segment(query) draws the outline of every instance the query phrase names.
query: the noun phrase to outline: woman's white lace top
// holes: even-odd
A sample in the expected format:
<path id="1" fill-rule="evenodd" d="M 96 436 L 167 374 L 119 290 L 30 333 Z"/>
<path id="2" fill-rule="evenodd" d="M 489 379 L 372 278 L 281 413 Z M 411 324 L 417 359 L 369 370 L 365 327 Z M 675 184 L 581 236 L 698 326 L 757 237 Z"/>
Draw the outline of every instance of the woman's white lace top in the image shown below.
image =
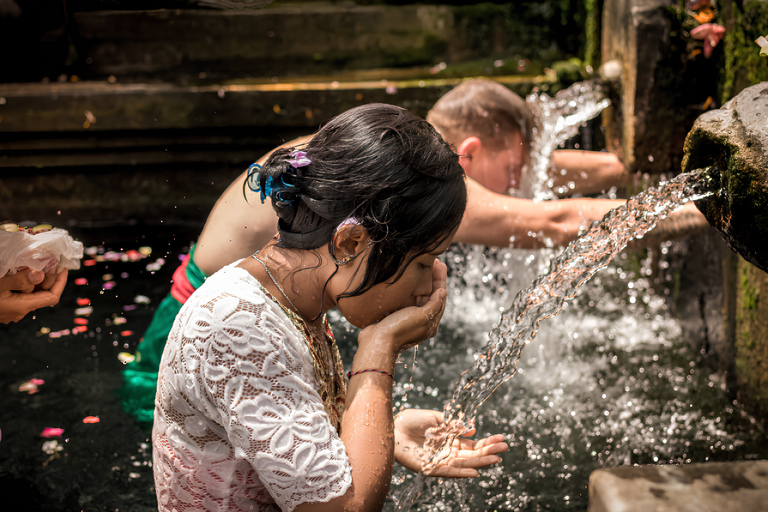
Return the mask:
<path id="1" fill-rule="evenodd" d="M 290 511 L 304 502 L 326 502 L 345 493 L 351 484 L 351 470 L 345 448 L 324 407 L 313 368 L 312 355 L 301 335 L 280 307 L 265 294 L 254 277 L 235 263 L 214 274 L 193 294 L 177 316 L 164 351 L 159 371 L 153 434 L 153 461 L 155 482 L 160 511 Z"/>

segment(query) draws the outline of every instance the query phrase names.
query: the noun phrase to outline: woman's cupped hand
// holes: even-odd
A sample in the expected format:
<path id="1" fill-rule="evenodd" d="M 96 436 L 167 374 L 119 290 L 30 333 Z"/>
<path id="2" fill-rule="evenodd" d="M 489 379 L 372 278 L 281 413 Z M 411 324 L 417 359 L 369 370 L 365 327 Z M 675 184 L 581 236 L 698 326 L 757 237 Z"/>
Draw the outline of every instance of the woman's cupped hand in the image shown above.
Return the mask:
<path id="1" fill-rule="evenodd" d="M 384 341 L 389 344 L 395 357 L 402 351 L 417 345 L 427 339 L 436 335 L 440 321 L 445 310 L 447 294 L 446 286 L 447 278 L 447 266 L 443 263 L 436 259 L 433 268 L 431 293 L 427 295 L 416 297 L 416 305 L 403 308 L 392 313 L 377 323 L 364 328 L 359 337 L 360 349 L 367 343 L 371 342 L 379 344 Z"/>

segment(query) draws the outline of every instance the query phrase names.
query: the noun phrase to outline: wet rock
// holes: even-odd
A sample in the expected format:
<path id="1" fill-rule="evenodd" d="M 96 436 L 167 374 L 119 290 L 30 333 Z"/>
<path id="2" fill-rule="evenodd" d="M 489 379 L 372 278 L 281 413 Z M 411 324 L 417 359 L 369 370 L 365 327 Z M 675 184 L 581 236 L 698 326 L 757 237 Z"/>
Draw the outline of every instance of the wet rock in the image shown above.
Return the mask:
<path id="1" fill-rule="evenodd" d="M 768 272 L 768 180 L 768 82 L 763 82 L 746 89 L 719 109 L 705 113 L 698 118 L 686 139 L 682 166 L 684 171 L 716 165 L 715 169 L 710 173 L 718 192 L 704 200 L 698 201 L 697 205 L 712 226 L 719 230 L 729 247 L 751 263 Z"/>

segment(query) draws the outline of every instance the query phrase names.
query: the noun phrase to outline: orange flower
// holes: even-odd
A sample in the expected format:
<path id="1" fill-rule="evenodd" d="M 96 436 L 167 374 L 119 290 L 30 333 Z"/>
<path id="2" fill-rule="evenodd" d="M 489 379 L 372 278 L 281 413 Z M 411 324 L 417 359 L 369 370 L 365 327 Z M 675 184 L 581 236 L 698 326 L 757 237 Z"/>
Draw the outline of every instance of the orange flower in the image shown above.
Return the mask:
<path id="1" fill-rule="evenodd" d="M 697 13 L 693 13 L 692 15 L 694 19 L 701 24 L 705 24 L 711 22 L 715 17 L 715 13 L 710 7 L 706 7 Z"/>

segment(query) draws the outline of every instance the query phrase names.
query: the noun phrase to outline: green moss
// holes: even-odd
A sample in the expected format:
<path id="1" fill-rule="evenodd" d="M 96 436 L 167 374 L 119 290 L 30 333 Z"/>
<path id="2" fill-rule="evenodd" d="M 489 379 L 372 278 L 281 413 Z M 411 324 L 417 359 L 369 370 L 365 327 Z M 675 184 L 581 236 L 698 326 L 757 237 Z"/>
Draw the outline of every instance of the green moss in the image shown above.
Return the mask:
<path id="1" fill-rule="evenodd" d="M 584 0 L 584 7 L 586 11 L 585 30 L 584 62 L 587 66 L 594 67 L 596 62 L 599 36 L 599 28 L 598 20 L 599 14 L 596 5 L 596 0 Z"/>
<path id="2" fill-rule="evenodd" d="M 746 87 L 768 80 L 768 66 L 765 58 L 759 56 L 759 48 L 754 42 L 759 36 L 768 34 L 768 3 L 754 0 L 744 2 L 741 8 L 736 1 L 732 4 L 734 22 L 726 33 L 723 41 L 725 58 L 721 71 L 720 99 L 724 103 Z"/>
<path id="3" fill-rule="evenodd" d="M 743 266 L 740 271 L 741 288 L 742 298 L 742 309 L 749 311 L 753 316 L 758 309 L 759 301 L 759 289 L 754 288 L 751 283 L 751 280 L 746 266 Z"/>

